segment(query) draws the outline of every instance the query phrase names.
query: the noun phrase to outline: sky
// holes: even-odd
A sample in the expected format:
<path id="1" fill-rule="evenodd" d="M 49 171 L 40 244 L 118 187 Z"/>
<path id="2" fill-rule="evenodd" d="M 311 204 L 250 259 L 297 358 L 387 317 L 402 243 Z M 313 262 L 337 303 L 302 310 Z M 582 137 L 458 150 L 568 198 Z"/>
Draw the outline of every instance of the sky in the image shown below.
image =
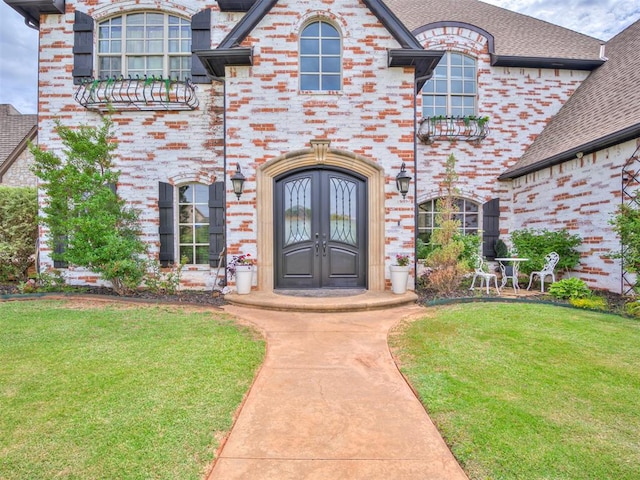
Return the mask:
<path id="1" fill-rule="evenodd" d="M 640 0 L 619 1 L 605 0 L 483 0 L 486 2 L 553 23 L 607 41 L 640 17 Z M 25 25 L 21 16 L 0 0 L 0 104 L 9 103 L 22 113 L 36 113 L 37 103 L 37 57 L 38 43 L 37 32 Z"/>

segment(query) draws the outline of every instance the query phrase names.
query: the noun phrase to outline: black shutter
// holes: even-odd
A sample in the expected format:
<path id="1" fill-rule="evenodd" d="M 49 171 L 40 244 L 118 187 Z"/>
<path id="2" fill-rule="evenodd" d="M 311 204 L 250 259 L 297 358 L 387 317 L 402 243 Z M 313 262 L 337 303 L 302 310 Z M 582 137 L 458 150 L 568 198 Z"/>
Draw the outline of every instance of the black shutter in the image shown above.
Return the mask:
<path id="1" fill-rule="evenodd" d="M 192 45 L 192 51 L 203 50 L 211 50 L 211 9 L 205 9 L 195 14 L 191 19 Z M 206 84 L 211 82 L 203 65 L 197 55 L 192 55 L 191 78 L 192 82 L 197 83 Z"/>
<path id="2" fill-rule="evenodd" d="M 209 262 L 211 267 L 217 267 L 220 255 L 225 245 L 224 239 L 225 225 L 224 210 L 225 212 L 225 189 L 224 182 L 215 182 L 209 186 L 209 234 L 210 238 L 209 251 Z"/>
<path id="3" fill-rule="evenodd" d="M 107 184 L 109 188 L 113 193 L 115 195 L 117 195 L 117 185 L 114 183 L 109 183 Z"/>
<path id="4" fill-rule="evenodd" d="M 500 233 L 499 221 L 500 215 L 499 199 L 497 198 L 491 200 L 483 205 L 483 256 L 491 259 L 495 258 L 495 253 L 494 246 L 499 237 Z"/>
<path id="5" fill-rule="evenodd" d="M 67 244 L 67 236 L 58 236 L 56 239 L 54 249 L 54 253 L 58 255 L 62 254 L 65 252 Z M 54 268 L 68 268 L 68 262 L 61 260 L 54 260 Z"/>
<path id="6" fill-rule="evenodd" d="M 168 266 L 175 262 L 174 251 L 174 212 L 173 214 L 174 205 L 173 186 L 167 183 L 159 182 L 159 230 L 160 244 L 159 261 L 162 266 Z"/>
<path id="7" fill-rule="evenodd" d="M 92 17 L 82 12 L 76 10 L 74 24 L 73 28 L 74 32 L 74 44 L 73 48 L 74 60 L 73 76 L 74 84 L 79 85 L 84 80 L 92 78 L 93 74 L 93 63 L 94 41 L 93 35 L 94 29 L 94 21 Z"/>

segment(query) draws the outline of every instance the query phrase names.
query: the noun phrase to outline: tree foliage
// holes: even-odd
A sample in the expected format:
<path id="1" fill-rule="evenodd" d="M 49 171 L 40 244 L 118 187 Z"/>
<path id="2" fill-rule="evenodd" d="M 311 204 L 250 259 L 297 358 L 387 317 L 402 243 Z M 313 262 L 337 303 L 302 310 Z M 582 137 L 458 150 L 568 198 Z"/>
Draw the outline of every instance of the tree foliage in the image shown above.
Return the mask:
<path id="1" fill-rule="evenodd" d="M 571 234 L 565 229 L 557 231 L 523 229 L 521 230 L 516 230 L 511 233 L 511 239 L 519 257 L 529 258 L 529 261 L 522 264 L 520 271 L 525 274 L 529 274 L 533 271 L 539 271 L 543 268 L 545 256 L 551 252 L 559 253 L 560 259 L 556 267 L 556 269 L 568 271 L 579 265 L 580 255 L 577 249 L 583 242 L 578 234 Z"/>
<path id="2" fill-rule="evenodd" d="M 11 279 L 26 280 L 28 270 L 35 262 L 36 245 L 38 228 L 37 217 L 37 193 L 35 188 L 29 187 L 0 187 L 0 279 Z"/>
<path id="3" fill-rule="evenodd" d="M 147 250 L 141 240 L 137 212 L 128 206 L 114 191 L 120 173 L 113 168 L 112 154 L 117 147 L 111 135 L 112 122 L 105 117 L 100 127 L 82 126 L 74 130 L 56 121 L 56 132 L 60 137 L 64 146 L 64 160 L 52 152 L 31 146 L 35 159 L 33 171 L 42 182 L 41 186 L 46 196 L 46 204 L 41 208 L 44 214 L 42 222 L 49 228 L 48 245 L 53 253 L 57 243 L 63 240 L 65 244 L 64 252 L 51 254 L 54 259 L 65 261 L 69 264 L 87 268 L 101 275 L 103 279 L 110 281 L 117 292 L 123 293 L 138 286 L 142 281 L 145 270 L 144 261 L 140 256 Z"/>
<path id="4" fill-rule="evenodd" d="M 620 251 L 611 253 L 609 257 L 621 259 L 624 265 L 625 270 L 636 275 L 636 282 L 634 288 L 636 292 L 640 292 L 640 260 L 640 209 L 634 207 L 630 205 L 624 204 L 619 206 L 617 213 L 611 221 L 614 230 L 620 238 L 622 247 Z"/>
<path id="5" fill-rule="evenodd" d="M 452 153 L 447 159 L 444 184 L 445 196 L 439 199 L 436 204 L 435 228 L 431 237 L 431 243 L 435 246 L 426 259 L 426 264 L 431 270 L 428 279 L 428 284 L 440 293 L 447 294 L 456 291 L 469 267 L 463 259 L 466 244 L 459 238 L 460 222 L 454 217 L 458 210 L 455 200 L 457 192 L 455 185 L 458 177 L 455 168 L 455 158 Z"/>

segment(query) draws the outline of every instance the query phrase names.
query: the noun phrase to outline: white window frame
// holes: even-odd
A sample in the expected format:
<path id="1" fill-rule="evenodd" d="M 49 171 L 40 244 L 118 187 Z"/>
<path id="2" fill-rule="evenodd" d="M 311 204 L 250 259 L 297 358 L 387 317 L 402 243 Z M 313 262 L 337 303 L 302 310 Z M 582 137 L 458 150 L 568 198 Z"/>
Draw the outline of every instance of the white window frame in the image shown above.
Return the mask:
<path id="1" fill-rule="evenodd" d="M 465 117 L 477 115 L 478 82 L 477 77 L 477 59 L 459 52 L 447 51 L 434 71 L 432 78 L 426 82 L 422 90 L 422 118 L 445 117 Z M 456 60 L 461 60 L 460 64 Z"/>
<path id="2" fill-rule="evenodd" d="M 483 210 L 482 205 L 472 200 L 462 197 L 456 197 L 455 202 L 462 203 L 462 207 L 454 214 L 455 218 L 460 220 L 460 232 L 464 234 L 476 234 L 481 235 L 482 230 Z M 425 201 L 419 204 L 418 211 L 418 236 L 428 232 L 432 234 L 435 229 L 435 221 L 437 214 L 437 204 L 438 198 Z M 474 216 L 478 219 L 476 226 L 470 225 L 468 220 Z M 426 204 L 430 208 L 423 208 Z M 473 208 L 469 208 L 468 205 L 473 205 Z M 426 221 L 422 219 L 426 217 Z"/>
<path id="3" fill-rule="evenodd" d="M 333 92 L 342 90 L 343 80 L 343 50 L 342 35 L 339 29 L 332 23 L 324 19 L 315 19 L 304 25 L 301 31 L 299 41 L 299 86 L 301 91 L 320 92 Z M 317 40 L 319 48 L 317 53 L 303 53 L 303 44 L 305 40 Z M 324 41 L 334 42 L 337 39 L 339 43 L 338 52 L 325 53 L 323 50 Z M 305 77 L 311 76 L 318 76 L 318 88 L 304 88 Z M 337 72 L 324 69 L 324 60 L 335 60 L 336 58 L 340 66 Z M 337 88 L 323 88 L 325 80 L 333 79 L 338 77 L 338 84 Z M 305 66 L 305 60 L 312 60 L 317 59 L 318 68 L 304 70 Z M 327 25 L 334 30 L 337 36 L 323 36 L 323 25 Z M 304 35 L 313 24 L 318 24 L 318 35 Z"/>
<path id="4" fill-rule="evenodd" d="M 107 18 L 98 23 L 96 69 L 99 78 L 112 77 L 138 77 L 151 76 L 183 80 L 191 77 L 191 23 L 189 19 L 164 12 L 154 11 L 135 11 Z M 143 38 L 131 38 L 132 31 L 127 28 L 133 26 L 130 20 L 139 15 L 143 15 L 143 23 L 134 25 L 143 27 Z M 103 59 L 120 60 L 120 69 L 110 67 L 107 71 L 101 68 Z M 132 52 L 127 46 L 136 39 L 143 43 L 141 52 Z M 129 62 L 135 58 L 143 59 L 144 68 L 131 68 Z M 162 67 L 154 68 L 149 68 L 149 60 L 154 57 L 161 59 Z M 161 51 L 153 52 L 148 51 L 150 44 L 155 42 L 162 42 Z M 162 23 L 150 23 L 150 15 L 163 17 Z M 162 38 L 153 36 L 154 27 L 162 28 Z M 179 69 L 172 68 L 171 59 L 179 59 Z M 171 52 L 169 47 L 171 42 L 177 42 L 177 51 Z M 169 37 L 171 31 L 177 28 L 177 36 Z"/>
<path id="5" fill-rule="evenodd" d="M 175 223 L 176 227 L 175 237 L 178 241 L 176 242 L 177 254 L 176 258 L 181 259 L 191 257 L 191 261 L 186 262 L 187 265 L 209 265 L 210 228 L 209 207 L 209 186 L 198 182 L 187 182 L 177 186 L 174 202 L 176 215 Z M 194 188 L 191 198 L 186 201 L 182 201 L 181 192 L 184 187 L 201 187 L 206 194 L 206 201 L 197 201 L 196 189 Z M 196 207 L 200 207 L 206 212 L 207 222 L 198 222 L 195 215 Z M 192 219 L 186 219 L 182 218 L 182 207 L 194 206 Z M 207 226 L 207 230 L 204 242 L 197 242 L 197 227 L 203 227 Z M 197 255 L 196 250 L 200 247 L 204 248 L 206 252 L 206 261 L 202 262 L 197 262 Z M 191 241 L 183 243 L 182 228 L 191 228 Z M 185 255 L 185 249 L 191 248 L 191 255 Z"/>

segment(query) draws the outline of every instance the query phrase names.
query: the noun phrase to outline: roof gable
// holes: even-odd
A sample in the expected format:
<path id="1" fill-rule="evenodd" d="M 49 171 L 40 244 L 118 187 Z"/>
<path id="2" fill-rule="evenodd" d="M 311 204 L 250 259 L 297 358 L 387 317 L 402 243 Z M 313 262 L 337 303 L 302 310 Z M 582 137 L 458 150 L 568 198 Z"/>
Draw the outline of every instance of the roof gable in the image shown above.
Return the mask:
<path id="1" fill-rule="evenodd" d="M 21 153 L 26 147 L 27 140 L 31 139 L 35 134 L 37 122 L 37 115 L 31 114 L 22 114 L 15 109 L 12 105 L 6 104 L 0 104 L 0 169 L 2 168 L 7 160 L 13 158 Z"/>
<path id="2" fill-rule="evenodd" d="M 382 0 L 363 0 L 364 4 L 379 20 L 400 45 L 401 49 L 393 49 L 389 50 L 388 66 L 393 67 L 415 67 L 418 91 L 423 86 L 442 56 L 443 52 L 425 51 L 415 37 Z M 195 52 L 213 78 L 222 78 L 225 74 L 225 66 L 248 66 L 252 64 L 252 49 L 248 47 L 240 47 L 242 43 L 252 31 L 277 3 L 277 0 L 258 0 L 222 41 L 216 49 Z"/>

